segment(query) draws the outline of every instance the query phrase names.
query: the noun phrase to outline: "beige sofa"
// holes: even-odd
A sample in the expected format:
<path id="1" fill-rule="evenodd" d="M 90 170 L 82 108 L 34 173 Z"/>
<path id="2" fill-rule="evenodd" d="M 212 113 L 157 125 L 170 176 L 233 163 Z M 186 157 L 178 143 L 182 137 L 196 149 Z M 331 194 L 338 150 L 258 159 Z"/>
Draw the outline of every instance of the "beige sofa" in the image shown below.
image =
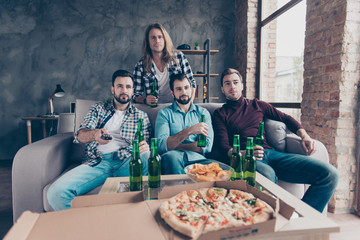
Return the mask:
<path id="1" fill-rule="evenodd" d="M 74 129 L 77 129 L 91 106 L 96 101 L 88 100 L 77 100 L 75 114 L 61 114 L 58 126 L 59 133 L 52 136 L 25 146 L 18 151 L 14 159 L 12 171 L 12 188 L 13 210 L 13 217 L 14 221 L 26 210 L 37 212 L 51 211 L 52 210 L 47 201 L 46 196 L 47 190 L 51 183 L 68 170 L 82 163 L 84 152 L 84 144 L 73 144 L 73 137 Z M 304 151 L 301 146 L 299 137 L 289 131 L 283 123 L 266 119 L 265 126 L 269 143 L 278 150 L 295 153 L 304 154 Z M 279 180 L 278 184 L 299 198 L 303 196 L 307 186 L 303 184 L 292 184 Z M 136 107 L 148 113 L 151 124 L 155 127 L 155 122 L 158 111 L 167 105 L 160 105 L 155 108 L 148 108 L 147 106 L 135 104 Z M 317 141 L 317 151 L 313 157 L 329 163 L 328 152 L 322 143 Z M 223 104 L 217 103 L 202 103 L 198 105 L 205 107 L 212 115 L 215 109 L 219 108 Z M 97 188 L 87 194 L 96 194 L 100 188 Z"/>

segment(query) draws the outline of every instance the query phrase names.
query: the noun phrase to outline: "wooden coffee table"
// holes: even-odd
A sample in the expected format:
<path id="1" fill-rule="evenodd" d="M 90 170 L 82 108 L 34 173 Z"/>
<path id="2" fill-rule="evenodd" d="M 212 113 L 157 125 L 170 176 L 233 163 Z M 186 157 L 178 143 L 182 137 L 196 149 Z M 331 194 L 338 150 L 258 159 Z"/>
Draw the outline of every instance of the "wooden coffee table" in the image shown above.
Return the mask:
<path id="1" fill-rule="evenodd" d="M 247 237 L 246 240 L 258 239 L 259 240 L 289 240 L 287 239 L 296 240 L 328 240 L 331 233 L 340 231 L 340 226 L 308 205 L 285 190 L 258 173 L 257 172 L 256 179 L 257 183 L 263 187 L 263 189 L 276 196 L 295 209 L 295 212 L 300 216 L 289 219 L 291 220 L 276 232 L 252 237 Z M 124 189 L 124 186 L 128 185 L 129 179 L 128 177 L 115 177 L 113 178 L 108 178 L 100 190 L 99 194 L 114 193 L 121 191 L 127 191 L 126 186 Z M 173 185 L 178 184 L 194 183 L 185 175 L 162 175 L 161 177 L 163 186 L 167 181 Z M 143 180 L 146 186 L 147 178 L 148 177 L 144 176 Z"/>

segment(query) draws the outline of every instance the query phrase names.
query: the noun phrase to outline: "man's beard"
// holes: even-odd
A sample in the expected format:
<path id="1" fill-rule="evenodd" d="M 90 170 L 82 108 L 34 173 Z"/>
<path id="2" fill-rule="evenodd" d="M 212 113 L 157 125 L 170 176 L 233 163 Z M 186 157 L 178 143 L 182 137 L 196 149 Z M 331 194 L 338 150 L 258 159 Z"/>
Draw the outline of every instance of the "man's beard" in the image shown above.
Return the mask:
<path id="1" fill-rule="evenodd" d="M 174 98 L 176 101 L 177 102 L 182 105 L 184 105 L 188 104 L 191 100 L 191 96 L 186 95 L 182 95 L 178 98 L 174 97 Z M 184 100 L 180 99 L 185 96 L 189 97 L 188 98 Z"/>
<path id="2" fill-rule="evenodd" d="M 113 95 L 117 102 L 119 102 L 121 104 L 125 104 L 129 102 L 131 101 L 129 100 L 131 100 L 129 95 L 125 94 L 121 94 L 118 96 L 116 96 L 115 94 Z M 120 98 L 122 97 L 120 96 L 127 96 L 127 98 L 125 100 Z"/>

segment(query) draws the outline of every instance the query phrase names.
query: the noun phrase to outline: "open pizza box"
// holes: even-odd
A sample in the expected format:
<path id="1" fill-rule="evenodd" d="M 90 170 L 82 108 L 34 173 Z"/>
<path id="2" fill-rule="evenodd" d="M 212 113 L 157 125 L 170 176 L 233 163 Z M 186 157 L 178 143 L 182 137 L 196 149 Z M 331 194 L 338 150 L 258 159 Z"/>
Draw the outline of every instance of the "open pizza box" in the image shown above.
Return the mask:
<path id="1" fill-rule="evenodd" d="M 173 230 L 160 218 L 159 207 L 162 202 L 171 197 L 184 190 L 215 186 L 231 189 L 239 189 L 249 192 L 270 204 L 276 211 L 275 217 L 266 222 L 237 228 L 231 228 L 212 232 L 200 236 L 199 239 L 208 239 L 208 240 L 229 238 L 240 239 L 250 236 L 273 232 L 285 225 L 290 218 L 294 210 L 293 208 L 269 195 L 247 185 L 242 181 L 234 182 L 213 182 L 182 185 L 166 187 L 160 192 L 158 200 L 151 200 L 143 201 L 143 192 L 128 192 L 112 194 L 108 194 L 81 196 L 76 198 L 72 201 L 72 208 L 67 210 L 43 213 L 24 212 L 7 234 L 4 239 L 7 240 L 14 239 L 18 240 L 25 239 L 31 240 L 54 239 L 75 239 L 79 240 L 100 239 L 171 239 L 191 239 Z"/>

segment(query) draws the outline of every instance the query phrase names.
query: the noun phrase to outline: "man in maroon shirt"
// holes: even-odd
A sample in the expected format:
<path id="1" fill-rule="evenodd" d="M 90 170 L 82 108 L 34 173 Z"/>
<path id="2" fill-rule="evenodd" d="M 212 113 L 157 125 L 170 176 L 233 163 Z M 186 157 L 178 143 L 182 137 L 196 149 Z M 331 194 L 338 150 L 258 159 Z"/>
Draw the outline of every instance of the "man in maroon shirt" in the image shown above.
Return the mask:
<path id="1" fill-rule="evenodd" d="M 284 122 L 290 130 L 302 138 L 302 144 L 308 156 L 277 151 L 270 146 L 266 140 L 266 131 L 264 131 L 265 140 L 263 147 L 259 146 L 254 146 L 254 153 L 257 160 L 256 165 L 256 170 L 275 183 L 278 178 L 287 182 L 309 184 L 311 185 L 303 197 L 302 200 L 319 211 L 322 212 L 328 202 L 333 194 L 336 188 L 339 176 L 337 170 L 331 165 L 310 157 L 309 156 L 315 152 L 315 142 L 307 133 L 300 123 L 290 116 L 278 110 L 268 103 L 255 99 L 251 100 L 245 99 L 242 95 L 243 87 L 242 78 L 239 72 L 234 69 L 228 68 L 221 74 L 221 88 L 226 98 L 226 103 L 220 108 L 215 111 L 213 115 L 213 123 L 215 135 L 215 143 L 219 148 L 220 152 L 230 157 L 232 150 L 233 135 L 240 134 L 241 149 L 245 149 L 246 141 L 246 137 L 253 137 L 257 134 L 259 123 L 266 118 Z"/>

